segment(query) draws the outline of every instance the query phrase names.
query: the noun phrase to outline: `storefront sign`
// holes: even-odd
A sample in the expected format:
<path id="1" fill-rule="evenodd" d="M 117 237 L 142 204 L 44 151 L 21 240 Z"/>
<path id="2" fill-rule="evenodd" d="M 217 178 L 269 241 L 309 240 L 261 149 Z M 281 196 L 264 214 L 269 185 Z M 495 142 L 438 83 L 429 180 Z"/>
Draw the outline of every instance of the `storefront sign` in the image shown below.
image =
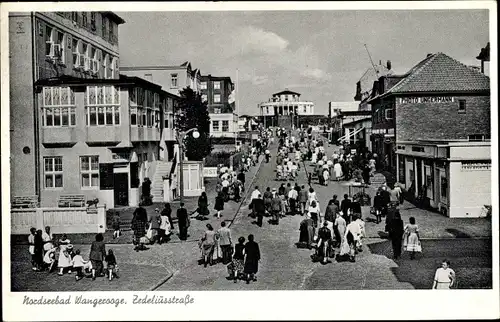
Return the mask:
<path id="1" fill-rule="evenodd" d="M 400 103 L 403 104 L 407 104 L 426 103 L 445 103 L 454 102 L 454 97 L 450 97 L 444 96 L 446 97 L 406 97 L 400 98 Z"/>
<path id="2" fill-rule="evenodd" d="M 379 173 L 377 173 L 373 175 L 373 176 L 370 180 L 371 185 L 378 188 L 379 187 L 386 183 L 386 178 L 383 174 Z"/>
<path id="3" fill-rule="evenodd" d="M 204 167 L 203 170 L 203 175 L 204 177 L 213 178 L 217 178 L 218 176 L 218 168 L 216 167 Z"/>

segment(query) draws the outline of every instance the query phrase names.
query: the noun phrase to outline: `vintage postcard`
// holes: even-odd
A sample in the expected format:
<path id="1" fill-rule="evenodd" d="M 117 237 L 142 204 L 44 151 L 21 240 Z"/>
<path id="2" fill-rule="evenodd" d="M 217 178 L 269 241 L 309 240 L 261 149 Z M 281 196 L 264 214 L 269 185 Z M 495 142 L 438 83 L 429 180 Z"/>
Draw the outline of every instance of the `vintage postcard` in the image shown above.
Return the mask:
<path id="1" fill-rule="evenodd" d="M 424 2 L 186 2 L 1 3 L 3 312 L 5 320 L 207 320 L 438 319 L 499 318 L 498 241 L 498 142 L 497 9 L 494 1 Z"/>

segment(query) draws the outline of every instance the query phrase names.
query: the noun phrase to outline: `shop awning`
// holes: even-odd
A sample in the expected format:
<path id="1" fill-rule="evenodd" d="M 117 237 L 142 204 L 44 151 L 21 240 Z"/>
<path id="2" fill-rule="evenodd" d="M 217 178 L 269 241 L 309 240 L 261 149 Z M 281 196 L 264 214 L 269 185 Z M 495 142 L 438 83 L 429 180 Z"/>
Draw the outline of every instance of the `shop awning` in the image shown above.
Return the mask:
<path id="1" fill-rule="evenodd" d="M 345 141 L 347 141 L 351 137 L 357 134 L 363 130 L 365 129 L 365 127 L 361 127 L 361 128 L 352 132 L 351 132 L 347 135 L 345 135 L 338 139 L 340 142 Z"/>

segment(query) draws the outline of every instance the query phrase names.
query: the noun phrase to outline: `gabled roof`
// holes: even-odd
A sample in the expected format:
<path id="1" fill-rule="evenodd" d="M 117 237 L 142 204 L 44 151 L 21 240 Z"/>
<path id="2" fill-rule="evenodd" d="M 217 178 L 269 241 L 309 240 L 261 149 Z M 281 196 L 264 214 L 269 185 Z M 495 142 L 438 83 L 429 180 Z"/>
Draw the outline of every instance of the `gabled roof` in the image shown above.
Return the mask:
<path id="1" fill-rule="evenodd" d="M 284 95 L 289 94 L 296 95 L 300 96 L 302 94 L 295 92 L 291 91 L 287 89 L 286 90 L 276 93 L 272 95 L 273 97 L 279 95 L 286 94 Z"/>
<path id="2" fill-rule="evenodd" d="M 407 73 L 408 75 L 391 88 L 387 93 L 446 92 L 455 92 L 486 91 L 490 91 L 490 79 L 485 75 L 465 65 L 443 53 L 439 53 L 430 55 L 416 65 Z"/>

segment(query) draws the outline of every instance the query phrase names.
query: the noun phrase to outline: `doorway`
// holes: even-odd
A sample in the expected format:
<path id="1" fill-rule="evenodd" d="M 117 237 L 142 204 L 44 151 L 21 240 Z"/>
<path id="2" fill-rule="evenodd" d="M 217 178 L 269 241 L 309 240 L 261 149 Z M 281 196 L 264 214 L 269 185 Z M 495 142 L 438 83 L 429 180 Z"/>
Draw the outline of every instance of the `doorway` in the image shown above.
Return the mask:
<path id="1" fill-rule="evenodd" d="M 128 189 L 128 173 L 114 173 L 114 201 L 116 207 L 116 205 L 123 206 L 128 206 L 129 202 Z"/>
<path id="2" fill-rule="evenodd" d="M 417 195 L 418 195 L 423 192 L 422 189 L 423 189 L 422 174 L 422 161 L 421 159 L 417 159 L 416 162 L 416 168 L 417 166 L 416 173 L 417 173 L 416 178 L 416 183 Z"/>

